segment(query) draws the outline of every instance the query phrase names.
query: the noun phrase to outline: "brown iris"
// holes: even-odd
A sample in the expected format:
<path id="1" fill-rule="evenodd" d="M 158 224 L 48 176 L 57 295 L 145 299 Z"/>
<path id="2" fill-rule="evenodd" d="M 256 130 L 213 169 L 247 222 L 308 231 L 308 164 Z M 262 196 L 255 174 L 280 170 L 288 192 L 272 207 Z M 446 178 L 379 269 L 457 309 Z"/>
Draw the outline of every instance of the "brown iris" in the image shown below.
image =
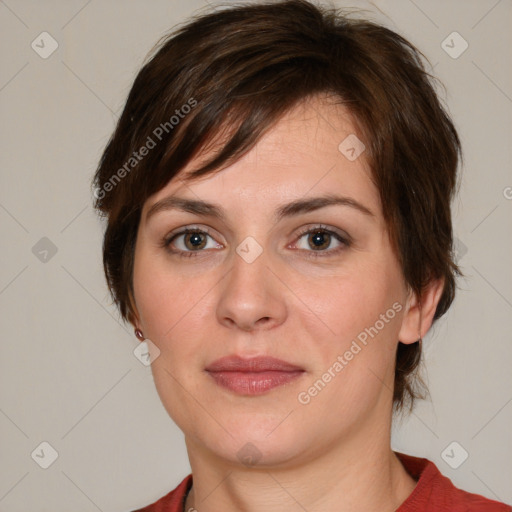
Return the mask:
<path id="1" fill-rule="evenodd" d="M 186 248 L 192 250 L 203 249 L 206 244 L 206 236 L 204 233 L 196 231 L 191 231 L 186 233 L 184 239 Z"/>
<path id="2" fill-rule="evenodd" d="M 316 231 L 318 232 L 312 233 L 308 236 L 308 244 L 312 240 L 315 245 L 310 245 L 311 249 L 318 250 L 323 249 L 328 247 L 330 243 L 330 235 L 322 231 Z"/>

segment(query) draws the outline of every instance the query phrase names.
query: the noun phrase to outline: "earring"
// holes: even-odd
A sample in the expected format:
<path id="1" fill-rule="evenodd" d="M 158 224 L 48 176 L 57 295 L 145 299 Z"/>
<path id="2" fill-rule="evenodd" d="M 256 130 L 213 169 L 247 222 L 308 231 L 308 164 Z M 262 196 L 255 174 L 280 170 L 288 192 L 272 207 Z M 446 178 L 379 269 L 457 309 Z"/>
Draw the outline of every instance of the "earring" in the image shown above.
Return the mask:
<path id="1" fill-rule="evenodd" d="M 145 340 L 145 338 L 142 332 L 139 328 L 136 328 L 134 331 L 135 335 L 141 342 Z"/>

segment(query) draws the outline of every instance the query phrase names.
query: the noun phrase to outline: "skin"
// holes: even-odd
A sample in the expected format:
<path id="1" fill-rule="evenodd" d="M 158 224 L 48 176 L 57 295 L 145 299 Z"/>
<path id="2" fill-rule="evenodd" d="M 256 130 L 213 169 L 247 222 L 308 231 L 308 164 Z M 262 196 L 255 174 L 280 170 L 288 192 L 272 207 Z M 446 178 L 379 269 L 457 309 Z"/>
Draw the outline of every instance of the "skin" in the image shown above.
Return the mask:
<path id="1" fill-rule="evenodd" d="M 390 448 L 395 353 L 398 342 L 414 343 L 429 330 L 442 290 L 442 282 L 432 282 L 419 301 L 406 284 L 383 219 L 379 197 L 363 154 L 351 162 L 338 149 L 340 142 L 357 131 L 346 108 L 319 96 L 298 105 L 283 117 L 247 154 L 226 169 L 194 181 L 186 181 L 187 174 L 205 155 L 199 155 L 173 180 L 145 202 L 136 243 L 134 269 L 134 323 L 161 352 L 151 365 L 155 384 L 164 407 L 184 433 L 194 480 L 185 510 L 195 507 L 199 512 L 304 510 L 395 511 L 416 486 Z M 246 357 L 269 355 L 302 367 L 306 371 L 298 379 L 257 396 L 238 395 L 217 385 L 204 368 L 220 357 L 234 354 Z M 350 347 L 357 335 L 374 324 L 396 302 L 403 307 L 306 406 L 298 401 L 298 394 L 308 390 Z M 275 209 L 288 202 L 331 193 L 351 197 L 373 212 L 369 216 L 350 206 L 333 205 L 277 221 L 272 216 Z M 161 210 L 147 219 L 147 213 L 155 203 L 170 195 L 216 203 L 225 211 L 225 219 L 175 210 Z M 316 228 L 319 224 L 352 240 L 348 246 L 324 233 L 324 246 L 319 257 L 311 235 L 301 235 L 301 229 Z M 171 244 L 175 254 L 161 243 L 185 227 L 209 229 L 211 236 L 203 235 L 204 248 L 195 251 L 188 235 L 177 236 Z M 263 252 L 250 264 L 235 251 L 248 236 L 256 240 Z M 253 464 L 242 464 L 237 454 L 250 441 L 257 449 L 260 458 Z M 195 252 L 191 258 L 180 257 L 178 251 Z"/>

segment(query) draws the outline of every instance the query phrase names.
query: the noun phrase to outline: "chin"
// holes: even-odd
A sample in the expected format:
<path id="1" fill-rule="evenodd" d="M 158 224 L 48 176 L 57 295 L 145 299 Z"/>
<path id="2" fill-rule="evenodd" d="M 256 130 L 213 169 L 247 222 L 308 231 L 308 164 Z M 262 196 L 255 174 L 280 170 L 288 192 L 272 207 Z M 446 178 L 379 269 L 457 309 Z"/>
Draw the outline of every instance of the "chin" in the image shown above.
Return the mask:
<path id="1" fill-rule="evenodd" d="M 306 447 L 301 447 L 300 442 L 304 442 L 304 437 L 294 433 L 290 430 L 285 431 L 281 434 L 274 433 L 269 436 L 266 434 L 259 435 L 248 428 L 244 434 L 229 440 L 227 438 L 224 445 L 216 444 L 210 448 L 218 455 L 237 465 L 242 465 L 252 469 L 285 466 L 298 457 L 302 451 L 301 448 L 306 449 Z"/>
<path id="2" fill-rule="evenodd" d="M 198 427 L 190 424 L 181 427 L 187 439 L 197 445 L 201 445 L 215 456 L 223 459 L 230 464 L 241 465 L 253 468 L 275 467 L 285 465 L 300 455 L 300 453 L 307 450 L 307 446 L 302 446 L 305 440 L 314 438 L 301 429 L 293 413 L 286 417 L 293 409 L 289 407 L 285 414 L 254 413 L 248 414 L 244 411 L 239 415 L 225 415 L 213 413 L 214 417 L 222 418 L 222 427 L 213 429 L 204 423 Z"/>

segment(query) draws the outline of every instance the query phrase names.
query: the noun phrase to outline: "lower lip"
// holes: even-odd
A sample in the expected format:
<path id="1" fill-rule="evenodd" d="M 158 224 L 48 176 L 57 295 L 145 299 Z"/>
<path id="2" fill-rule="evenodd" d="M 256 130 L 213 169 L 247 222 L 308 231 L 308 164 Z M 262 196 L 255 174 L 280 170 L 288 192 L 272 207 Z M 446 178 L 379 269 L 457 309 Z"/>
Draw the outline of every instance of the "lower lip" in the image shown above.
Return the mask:
<path id="1" fill-rule="evenodd" d="M 298 371 L 274 371 L 252 372 L 236 372 L 230 371 L 208 372 L 216 382 L 219 385 L 241 395 L 257 395 L 262 394 L 272 389 L 289 383 L 301 376 L 304 372 L 300 370 Z"/>

